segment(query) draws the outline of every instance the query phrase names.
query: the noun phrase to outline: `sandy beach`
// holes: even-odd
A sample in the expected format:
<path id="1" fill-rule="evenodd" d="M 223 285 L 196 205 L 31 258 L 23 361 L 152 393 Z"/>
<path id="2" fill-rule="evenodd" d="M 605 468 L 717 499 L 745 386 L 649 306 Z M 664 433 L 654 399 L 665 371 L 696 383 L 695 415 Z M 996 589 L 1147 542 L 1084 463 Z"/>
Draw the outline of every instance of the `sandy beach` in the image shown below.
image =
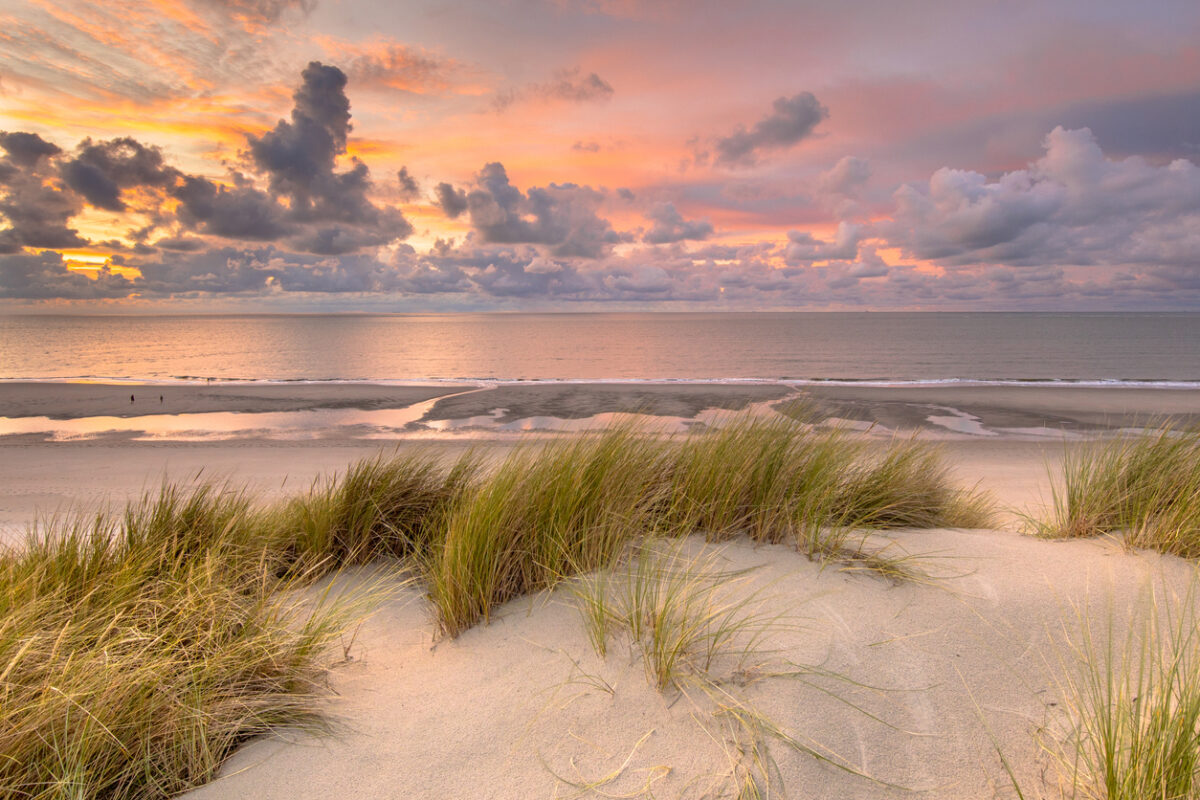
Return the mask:
<path id="1" fill-rule="evenodd" d="M 1064 643 L 1085 616 L 1099 622 L 1142 604 L 1149 586 L 1168 595 L 1185 591 L 1194 569 L 1177 558 L 1124 550 L 1111 540 L 1051 542 L 1024 535 L 1024 516 L 1043 513 L 1062 457 L 1091 438 L 1152 418 L 1195 419 L 1200 410 L 1196 392 L 1092 388 L 914 388 L 743 386 L 598 387 L 554 385 L 487 387 L 175 387 L 170 401 L 203 412 L 303 411 L 338 403 L 367 409 L 427 402 L 422 419 L 590 415 L 635 410 L 682 417 L 808 395 L 825 416 L 870 423 L 904 434 L 934 432 L 956 485 L 988 491 L 1000 509 L 996 529 L 899 531 L 888 535 L 892 550 L 911 553 L 927 578 L 901 584 L 812 562 L 784 546 L 686 543 L 692 554 L 712 553 L 725 568 L 750 572 L 728 592 L 776 619 L 756 659 L 715 663 L 718 690 L 658 691 L 649 681 L 639 655 L 619 639 L 603 658 L 590 645 L 570 586 L 505 604 L 496 618 L 453 639 L 439 638 L 421 589 L 401 585 L 359 631 L 331 671 L 328 711 L 339 722 L 335 734 L 318 737 L 289 731 L 247 744 L 222 768 L 219 780 L 187 796 L 199 798 L 458 797 L 728 797 L 732 775 L 745 766 L 744 732 L 728 726 L 730 708 L 743 709 L 860 775 L 830 765 L 768 737 L 772 780 L 790 796 L 988 798 L 1016 796 L 997 752 L 1009 761 L 1026 796 L 1057 796 L 1057 771 L 1045 743 L 1061 728 L 1069 650 Z M 500 453 L 522 439 L 474 436 L 374 442 L 348 434 L 303 441 L 262 435 L 201 442 L 97 437 L 60 441 L 29 434 L 0 437 L 0 523 L 12 534 L 38 515 L 73 506 L 123 502 L 162 482 L 226 479 L 267 498 L 303 490 L 316 478 L 383 450 L 421 446 L 453 459 L 472 446 Z M 3 417 L 109 414 L 104 393 L 129 387 L 0 385 Z M 928 420 L 950 408 L 982 426 L 955 430 Z M 1071 433 L 1066 437 L 1029 433 L 1038 427 Z"/>

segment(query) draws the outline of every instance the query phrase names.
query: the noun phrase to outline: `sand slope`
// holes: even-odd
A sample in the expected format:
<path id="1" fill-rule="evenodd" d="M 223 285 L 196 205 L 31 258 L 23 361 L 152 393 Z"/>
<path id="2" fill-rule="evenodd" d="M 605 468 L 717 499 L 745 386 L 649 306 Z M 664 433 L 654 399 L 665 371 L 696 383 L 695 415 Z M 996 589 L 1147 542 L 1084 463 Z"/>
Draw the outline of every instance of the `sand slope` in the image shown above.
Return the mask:
<path id="1" fill-rule="evenodd" d="M 718 546 L 728 566 L 757 568 L 739 591 L 760 591 L 769 611 L 785 615 L 758 670 L 737 674 L 733 662 L 714 667 L 727 703 L 745 703 L 805 743 L 827 749 L 873 778 L 933 797 L 988 798 L 1010 794 L 985 723 L 1016 767 L 1025 789 L 1041 786 L 1048 762 L 1034 735 L 1061 711 L 1057 677 L 1063 651 L 1051 645 L 1082 609 L 1102 619 L 1108 608 L 1127 609 L 1151 581 L 1179 591 L 1192 574 L 1189 565 L 1153 554 L 1125 554 L 1108 542 L 1044 542 L 1005 531 L 940 531 L 905 532 L 896 537 L 904 548 L 934 556 L 926 562 L 944 577 L 931 583 L 894 586 L 877 578 L 821 569 L 787 548 L 734 542 Z M 434 642 L 427 610 L 415 589 L 389 603 L 364 627 L 355 645 L 356 660 L 333 671 L 331 708 L 347 727 L 335 738 L 258 741 L 231 759 L 220 780 L 194 793 L 194 798 L 459 797 L 513 798 L 593 796 L 568 784 L 616 776 L 602 787 L 611 797 L 651 788 L 655 797 L 721 796 L 733 790 L 728 778 L 737 750 L 708 694 L 697 690 L 661 693 L 651 687 L 638 654 L 621 640 L 603 660 L 590 648 L 568 590 L 507 604 L 499 618 L 452 641 Z M 832 768 L 775 742 L 776 778 L 790 797 L 877 797 L 909 794 Z M 830 679 L 769 676 L 815 664 L 878 690 Z"/>

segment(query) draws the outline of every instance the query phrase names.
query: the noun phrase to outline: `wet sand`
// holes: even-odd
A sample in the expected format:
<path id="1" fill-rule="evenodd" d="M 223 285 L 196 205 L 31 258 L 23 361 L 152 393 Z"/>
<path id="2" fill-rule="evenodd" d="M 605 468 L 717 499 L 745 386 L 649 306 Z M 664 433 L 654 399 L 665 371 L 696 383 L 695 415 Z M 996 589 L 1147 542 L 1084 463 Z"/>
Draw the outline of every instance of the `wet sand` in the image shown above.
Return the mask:
<path id="1" fill-rule="evenodd" d="M 392 386 L 366 383 L 290 384 L 119 384 L 51 382 L 40 383 L 0 382 L 0 417 L 46 417 L 57 420 L 102 416 L 131 417 L 147 415 L 224 412 L 253 413 L 297 411 L 330 408 L 386 409 L 407 407 L 415 403 L 473 387 L 452 385 L 422 386 Z"/>
<path id="2" fill-rule="evenodd" d="M 567 384 L 502 385 L 490 390 L 463 394 L 439 400 L 425 416 L 426 420 L 446 420 L 495 415 L 497 422 L 504 423 L 530 417 L 553 417 L 561 419 L 580 419 L 600 414 L 629 413 L 690 418 L 707 409 L 742 410 L 752 403 L 781 399 L 795 392 L 791 387 L 778 384 L 586 384 Z"/>
<path id="3" fill-rule="evenodd" d="M 1030 432 L 1035 429 L 1070 432 L 1100 432 L 1155 425 L 1167 421 L 1186 426 L 1200 425 L 1200 390 L 1122 386 L 1021 386 L 999 385 L 975 386 L 936 385 L 932 386 L 804 386 L 800 393 L 812 402 L 819 415 L 876 424 L 892 430 L 905 431 L 929 428 L 928 416 L 943 416 L 953 410 L 977 419 L 985 429 Z"/>

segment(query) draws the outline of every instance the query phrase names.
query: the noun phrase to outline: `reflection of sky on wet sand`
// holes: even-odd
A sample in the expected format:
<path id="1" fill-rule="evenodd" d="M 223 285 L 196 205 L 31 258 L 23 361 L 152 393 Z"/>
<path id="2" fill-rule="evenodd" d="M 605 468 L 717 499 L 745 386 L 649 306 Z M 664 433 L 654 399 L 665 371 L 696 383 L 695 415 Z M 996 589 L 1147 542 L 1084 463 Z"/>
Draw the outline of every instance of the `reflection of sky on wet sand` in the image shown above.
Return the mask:
<path id="1" fill-rule="evenodd" d="M 628 425 L 654 434 L 679 434 L 698 427 L 718 427 L 745 414 L 773 417 L 778 415 L 771 401 L 753 404 L 741 413 L 709 408 L 690 418 L 609 411 L 578 419 L 536 415 L 503 422 L 510 409 L 498 408 L 486 415 L 421 421 L 438 398 L 404 408 L 369 410 L 351 408 L 272 412 L 215 412 L 124 417 L 100 416 L 63 420 L 44 417 L 0 418 L 0 436 L 40 436 L 51 442 L 84 441 L 117 435 L 129 441 L 208 442 L 257 438 L 273 440 L 308 441 L 326 439 L 359 440 L 495 439 L 542 433 L 549 434 L 598 431 L 618 425 Z M 940 413 L 926 416 L 927 427 L 914 434 L 923 439 L 945 439 L 990 437 L 1021 438 L 1087 438 L 1081 434 L 1050 428 L 987 428 L 978 417 L 955 408 L 938 406 Z M 830 417 L 819 426 L 876 438 L 893 436 L 898 432 L 878 424 Z"/>
<path id="2" fill-rule="evenodd" d="M 284 412 L 216 412 L 181 414 L 162 414 L 128 417 L 98 416 L 64 420 L 45 417 L 0 418 L 0 436 L 41 435 L 50 441 L 67 442 L 122 434 L 131 441 L 216 441 L 246 438 L 313 440 L 326 438 L 377 439 L 467 438 L 528 433 L 564 433 L 594 431 L 625 424 L 656 433 L 681 433 L 695 426 L 717 426 L 737 414 L 722 409 L 707 409 L 691 418 L 617 412 L 606 412 L 583 418 L 569 419 L 538 415 L 502 422 L 508 410 L 500 407 L 487 415 L 419 422 L 437 399 L 398 409 L 320 409 Z M 752 413 L 776 413 L 765 405 L 748 410 Z"/>
<path id="3" fill-rule="evenodd" d="M 116 433 L 133 433 L 132 440 L 208 441 L 250 437 L 286 439 L 317 439 L 332 435 L 343 435 L 357 428 L 384 429 L 401 429 L 422 416 L 425 410 L 415 407 L 366 411 L 358 409 L 322 409 L 286 412 L 261 412 L 257 413 L 215 412 L 173 415 L 165 414 L 130 417 L 97 416 L 66 420 L 58 420 L 45 417 L 0 418 L 0 435 L 43 434 L 51 441 L 83 440 Z"/>

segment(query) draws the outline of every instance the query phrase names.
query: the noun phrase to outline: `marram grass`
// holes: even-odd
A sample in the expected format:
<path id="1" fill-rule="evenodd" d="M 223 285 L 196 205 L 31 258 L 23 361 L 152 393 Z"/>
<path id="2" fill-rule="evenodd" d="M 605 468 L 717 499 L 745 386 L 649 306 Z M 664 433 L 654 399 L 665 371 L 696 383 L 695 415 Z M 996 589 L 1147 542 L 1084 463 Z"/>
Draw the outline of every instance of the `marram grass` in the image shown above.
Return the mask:
<path id="1" fill-rule="evenodd" d="M 139 798 L 170 796 L 208 781 L 219 764 L 241 741 L 281 725 L 316 725 L 325 647 L 348 623 L 347 609 L 301 601 L 295 591 L 309 576 L 279 579 L 276 558 L 263 544 L 264 528 L 244 497 L 208 487 L 188 493 L 167 486 L 159 496 L 131 506 L 119 520 L 102 513 L 91 518 L 62 519 L 30 533 L 23 547 L 5 553 L 0 562 L 0 795 L 16 798 Z"/>
<path id="2" fill-rule="evenodd" d="M 699 534 L 713 541 L 743 534 L 757 541 L 793 544 L 814 559 L 848 561 L 896 576 L 905 573 L 904 559 L 863 549 L 863 529 L 948 526 L 981 528 L 990 522 L 990 507 L 980 495 L 952 488 L 936 451 L 916 441 L 897 441 L 874 457 L 865 445 L 834 432 L 815 433 L 788 420 L 745 418 L 713 430 L 675 438 L 648 436 L 623 426 L 598 435 L 561 440 L 538 450 L 520 450 L 459 495 L 446 513 L 444 526 L 423 563 L 442 631 L 454 636 L 489 616 L 494 607 L 512 598 L 549 587 L 570 576 L 607 566 L 633 539 L 649 534 L 671 538 Z"/>
<path id="3" fill-rule="evenodd" d="M 1052 520 L 1037 526 L 1041 534 L 1056 537 L 1082 537 L 1100 535 L 1122 535 L 1129 546 L 1152 549 L 1193 559 L 1200 558 L 1200 432 L 1161 428 L 1156 433 L 1095 444 L 1068 455 L 1064 462 L 1062 486 L 1054 494 Z"/>
<path id="4" fill-rule="evenodd" d="M 171 486 L 118 514 L 62 517 L 30 531 L 23 542 L 0 555 L 0 788 L 13 798 L 144 798 L 168 796 L 206 782 L 238 743 L 281 725 L 318 725 L 323 676 L 332 640 L 362 613 L 362 605 L 315 603 L 307 586 L 344 566 L 400 558 L 424 580 L 441 631 L 452 636 L 489 617 L 500 603 L 610 565 L 632 543 L 645 537 L 702 534 L 713 540 L 737 535 L 792 544 L 815 558 L 891 561 L 854 545 L 853 532 L 877 527 L 986 524 L 987 511 L 976 495 L 951 489 L 933 451 L 913 442 L 897 442 L 880 457 L 836 433 L 812 433 L 789 421 L 743 420 L 711 432 L 670 439 L 621 428 L 523 450 L 486 470 L 473 455 L 447 465 L 423 454 L 365 461 L 303 495 L 272 505 L 257 504 L 241 492 L 211 486 L 187 491 Z M 663 651 L 661 674 L 679 674 Z"/>

